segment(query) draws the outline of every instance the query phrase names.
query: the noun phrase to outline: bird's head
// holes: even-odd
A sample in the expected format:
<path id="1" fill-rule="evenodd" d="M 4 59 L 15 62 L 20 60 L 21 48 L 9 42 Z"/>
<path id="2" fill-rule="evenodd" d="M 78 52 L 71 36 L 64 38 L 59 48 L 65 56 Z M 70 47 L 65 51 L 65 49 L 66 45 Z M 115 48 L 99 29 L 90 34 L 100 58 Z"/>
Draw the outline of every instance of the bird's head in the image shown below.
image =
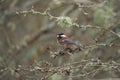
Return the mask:
<path id="1" fill-rule="evenodd" d="M 63 33 L 59 33 L 61 34 L 57 34 L 57 38 L 59 39 L 64 38 L 67 36 Z"/>

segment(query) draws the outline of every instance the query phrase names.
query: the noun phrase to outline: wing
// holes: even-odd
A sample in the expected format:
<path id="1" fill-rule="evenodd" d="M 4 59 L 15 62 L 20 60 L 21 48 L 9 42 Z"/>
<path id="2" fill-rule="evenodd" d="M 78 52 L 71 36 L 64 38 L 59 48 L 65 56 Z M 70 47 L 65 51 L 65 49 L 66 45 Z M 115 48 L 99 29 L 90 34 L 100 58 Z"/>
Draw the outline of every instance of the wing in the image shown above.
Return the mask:
<path id="1" fill-rule="evenodd" d="M 63 39 L 63 43 L 70 44 L 75 44 L 75 42 L 71 39 L 65 39 L 64 41 Z"/>

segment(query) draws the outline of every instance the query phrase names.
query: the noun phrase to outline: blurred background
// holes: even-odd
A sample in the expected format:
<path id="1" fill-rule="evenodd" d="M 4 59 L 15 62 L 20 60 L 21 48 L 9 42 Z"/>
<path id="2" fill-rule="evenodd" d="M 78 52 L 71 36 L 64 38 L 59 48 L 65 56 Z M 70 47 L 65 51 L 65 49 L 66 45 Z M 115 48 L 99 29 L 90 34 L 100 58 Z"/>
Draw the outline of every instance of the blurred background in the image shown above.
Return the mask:
<path id="1" fill-rule="evenodd" d="M 77 62 L 84 60 L 99 59 L 103 62 L 115 61 L 115 62 L 119 63 L 120 61 L 120 4 L 120 0 L 0 0 L 0 80 L 39 80 L 43 77 L 49 74 L 47 73 L 41 73 L 38 71 L 30 72 L 32 71 L 26 71 L 31 67 L 35 67 L 36 65 L 49 64 L 55 67 L 61 66 L 68 63 Z M 69 36 L 77 42 L 75 43 L 81 44 L 84 46 L 88 46 L 100 44 L 105 44 L 103 45 L 99 45 L 96 47 L 91 47 L 82 51 L 76 53 L 70 56 L 71 55 L 58 56 L 58 57 L 54 59 L 50 57 L 50 52 L 48 48 L 53 52 L 58 51 L 59 47 L 56 40 L 56 35 L 59 33 L 64 33 Z M 95 79 L 116 78 L 120 78 L 120 68 L 119 70 L 101 71 L 97 73 L 92 77 L 88 75 L 84 77 L 69 77 L 69 75 L 65 75 L 55 74 L 51 75 L 47 80 L 76 80 L 91 79 L 91 78 Z M 32 9 L 35 11 L 42 12 L 46 11 L 50 7 L 49 14 L 55 17 L 59 18 L 60 21 L 55 20 L 51 20 L 49 15 L 38 14 L 30 12 L 28 12 Z M 77 23 L 83 28 L 68 25 L 73 23 Z M 79 71 L 75 72 L 75 70 L 72 70 L 73 74 L 77 75 L 81 72 Z M 25 69 L 23 70 L 17 71 L 18 67 L 21 67 Z M 22 11 L 29 11 L 25 13 L 19 13 Z M 87 28 L 86 25 L 88 26 L 92 26 L 92 28 Z M 65 23 L 63 22 L 66 21 Z"/>

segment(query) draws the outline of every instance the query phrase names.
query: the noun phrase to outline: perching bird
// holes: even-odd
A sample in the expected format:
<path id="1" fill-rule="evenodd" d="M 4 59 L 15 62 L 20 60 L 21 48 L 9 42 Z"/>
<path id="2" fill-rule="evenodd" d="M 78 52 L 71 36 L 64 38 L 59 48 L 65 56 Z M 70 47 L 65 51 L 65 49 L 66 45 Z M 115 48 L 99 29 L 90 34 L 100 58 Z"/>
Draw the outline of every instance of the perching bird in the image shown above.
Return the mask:
<path id="1" fill-rule="evenodd" d="M 73 52 L 77 50 L 81 51 L 82 50 L 82 46 L 77 44 L 70 38 L 63 33 L 59 33 L 61 34 L 57 34 L 57 43 L 64 49 L 68 49 L 70 51 L 68 52 Z"/>

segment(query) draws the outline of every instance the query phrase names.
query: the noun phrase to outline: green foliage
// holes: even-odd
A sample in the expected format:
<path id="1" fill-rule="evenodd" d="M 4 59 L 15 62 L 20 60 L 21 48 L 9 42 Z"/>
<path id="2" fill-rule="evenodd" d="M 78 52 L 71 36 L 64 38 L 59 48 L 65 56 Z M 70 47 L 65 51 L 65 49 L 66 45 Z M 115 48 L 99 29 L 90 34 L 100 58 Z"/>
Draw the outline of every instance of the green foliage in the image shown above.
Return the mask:
<path id="1" fill-rule="evenodd" d="M 54 74 L 55 75 L 51 76 L 51 80 L 62 80 L 62 76 L 57 74 L 58 73 Z"/>
<path id="2" fill-rule="evenodd" d="M 58 17 L 57 22 L 57 24 L 61 27 L 70 27 L 72 24 L 72 19 L 69 17 Z"/>
<path id="3" fill-rule="evenodd" d="M 106 6 L 102 7 L 99 7 L 95 9 L 94 18 L 94 23 L 98 25 L 99 26 L 105 27 L 109 25 L 109 23 L 110 25 L 113 20 L 114 14 L 116 13 L 113 12 L 113 8 Z"/>
<path id="4" fill-rule="evenodd" d="M 110 71 L 107 71 L 108 76 L 115 77 L 119 77 L 114 73 L 116 72 L 112 70 L 108 70 Z"/>
<path id="5" fill-rule="evenodd" d="M 120 37 L 120 26 L 119 28 L 120 25 L 120 24 L 119 24 L 116 29 L 115 31 Z"/>

